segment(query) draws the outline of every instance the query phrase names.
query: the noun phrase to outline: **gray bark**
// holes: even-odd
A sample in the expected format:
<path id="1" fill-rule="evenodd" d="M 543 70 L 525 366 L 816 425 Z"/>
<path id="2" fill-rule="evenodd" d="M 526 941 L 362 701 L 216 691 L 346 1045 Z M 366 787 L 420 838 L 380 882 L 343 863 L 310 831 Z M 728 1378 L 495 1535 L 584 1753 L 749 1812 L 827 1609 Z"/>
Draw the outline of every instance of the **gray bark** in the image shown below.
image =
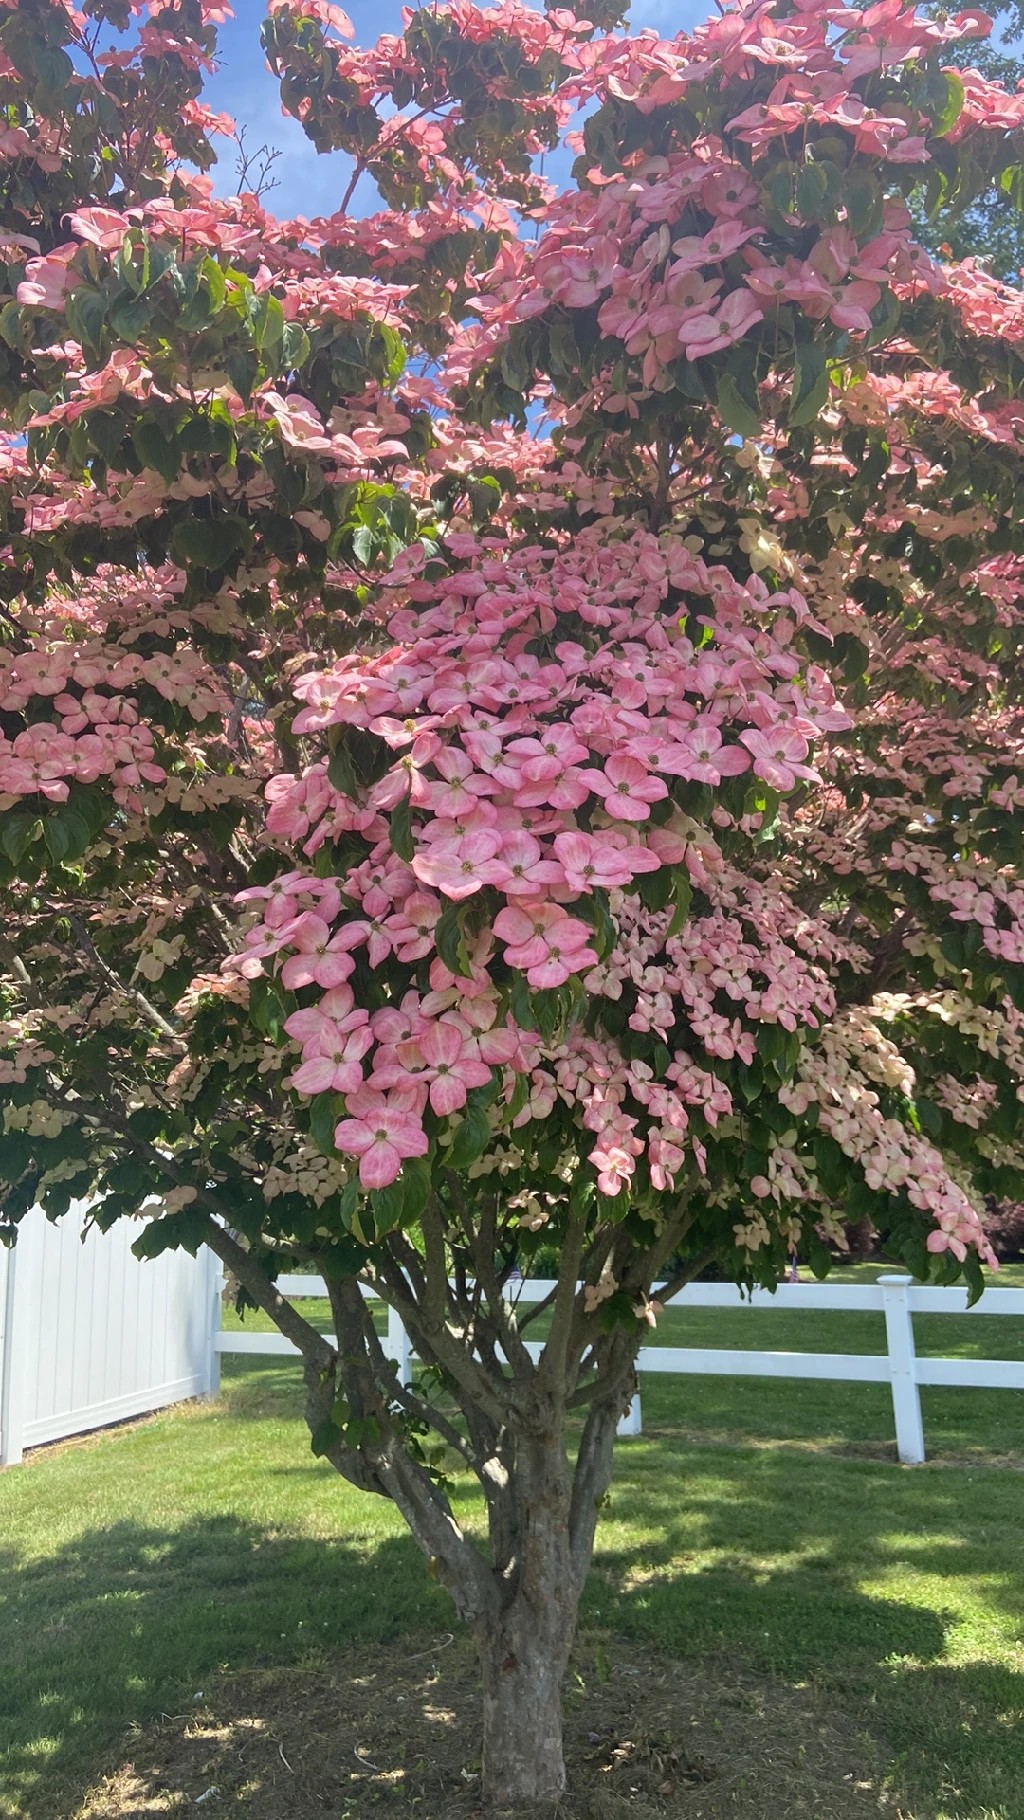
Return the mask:
<path id="1" fill-rule="evenodd" d="M 606 1400 L 590 1411 L 575 1472 L 569 1464 L 563 1437 L 564 1407 L 559 1398 L 537 1408 L 537 1426 L 515 1436 L 501 1524 L 491 1535 L 499 1602 L 498 1615 L 474 1626 L 483 1686 L 483 1795 L 488 1814 L 515 1813 L 532 1803 L 556 1800 L 567 1785 L 562 1746 L 562 1687 L 576 1628 L 579 1602 L 590 1567 L 598 1508 L 608 1484 L 620 1398 Z"/>
<path id="2" fill-rule="evenodd" d="M 555 1602 L 552 1588 L 552 1603 L 539 1607 L 525 1596 L 516 1600 L 493 1629 L 477 1636 L 483 1691 L 483 1789 L 486 1812 L 491 1815 L 516 1814 L 529 1804 L 556 1800 L 566 1787 L 562 1739 L 562 1685 L 575 1629 L 577 1598 L 563 1594 Z"/>
<path id="3" fill-rule="evenodd" d="M 566 1787 L 562 1742 L 561 1689 L 573 1638 L 582 1583 L 573 1569 L 570 1528 L 572 1478 L 559 1427 L 553 1420 L 538 1431 L 516 1437 L 502 1543 L 505 1559 L 495 1558 L 494 1570 L 501 1591 L 497 1619 L 474 1627 L 483 1683 L 483 1786 L 485 1805 L 491 1813 L 512 1812 L 518 1806 L 556 1798 Z"/>

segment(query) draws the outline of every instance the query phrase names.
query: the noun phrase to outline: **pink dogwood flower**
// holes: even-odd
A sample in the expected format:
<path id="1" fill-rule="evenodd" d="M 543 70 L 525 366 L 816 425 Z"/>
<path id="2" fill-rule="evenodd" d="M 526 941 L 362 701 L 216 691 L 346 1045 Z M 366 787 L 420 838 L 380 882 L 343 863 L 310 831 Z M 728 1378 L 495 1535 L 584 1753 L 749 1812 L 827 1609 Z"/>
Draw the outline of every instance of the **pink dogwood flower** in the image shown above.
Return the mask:
<path id="1" fill-rule="evenodd" d="M 510 966 L 524 970 L 529 983 L 539 988 L 555 987 L 562 984 L 573 974 L 597 963 L 597 954 L 588 946 L 591 931 L 584 924 L 572 918 L 559 906 L 548 903 L 538 903 L 526 906 L 508 906 L 499 913 L 494 922 L 495 933 L 505 942 L 505 958 Z"/>
<path id="2" fill-rule="evenodd" d="M 366 1011 L 359 1009 L 317 1037 L 318 1053 L 308 1055 L 294 1072 L 287 1084 L 300 1093 L 309 1094 L 331 1091 L 348 1094 L 357 1090 L 363 1082 L 362 1059 L 374 1045 L 374 1039 Z"/>
<path id="3" fill-rule="evenodd" d="M 332 938 L 328 923 L 314 913 L 308 911 L 298 918 L 287 935 L 287 945 L 298 951 L 285 961 L 281 971 L 282 984 L 289 990 L 314 983 L 328 989 L 338 986 L 350 977 L 356 967 L 350 950 L 363 942 L 366 924 L 346 924 Z"/>
<path id="4" fill-rule="evenodd" d="M 429 1099 L 431 1107 L 438 1116 L 446 1116 L 464 1106 L 469 1089 L 489 1084 L 492 1070 L 473 1052 L 474 1046 L 453 1022 L 440 1021 L 427 1026 L 417 1037 L 398 1046 L 398 1062 L 392 1070 L 395 1077 L 389 1084 L 400 1085 L 399 1071 L 421 1083 L 429 1083 Z"/>
<path id="5" fill-rule="evenodd" d="M 581 774 L 590 785 L 593 792 L 603 798 L 606 813 L 613 818 L 637 822 L 649 820 L 651 804 L 668 796 L 667 786 L 661 778 L 652 775 L 638 759 L 615 753 L 608 761 L 603 771 L 588 769 Z"/>
<path id="6" fill-rule="evenodd" d="M 739 738 L 754 757 L 753 771 L 772 787 L 782 792 L 791 791 L 799 778 L 817 782 L 819 775 L 813 768 L 802 763 L 808 752 L 808 741 L 798 732 L 780 725 L 765 732 L 752 729 L 743 730 Z"/>
<path id="7" fill-rule="evenodd" d="M 419 1118 L 398 1101 L 390 1100 L 384 1093 L 364 1087 L 350 1097 L 349 1110 L 356 1115 L 341 1120 L 335 1128 L 334 1139 L 337 1149 L 343 1154 L 359 1158 L 359 1179 L 362 1187 L 369 1190 L 387 1187 L 397 1179 L 404 1159 L 427 1155 L 429 1143 Z"/>
<path id="8" fill-rule="evenodd" d="M 568 832 L 557 835 L 553 844 L 554 852 L 563 872 L 566 884 L 576 891 L 590 891 L 597 887 L 608 889 L 625 886 L 637 874 L 658 869 L 661 863 L 658 857 L 645 847 L 627 845 L 622 837 L 610 832 L 596 837 L 582 832 Z"/>
<path id="9" fill-rule="evenodd" d="M 498 851 L 501 844 L 499 835 L 492 830 L 482 829 L 461 834 L 443 835 L 417 852 L 412 861 L 412 870 L 419 880 L 434 887 L 451 900 L 460 901 L 478 892 L 484 883 L 480 870 Z"/>
<path id="10" fill-rule="evenodd" d="M 390 938 L 397 959 L 405 963 L 420 959 L 432 952 L 434 945 L 434 929 L 442 911 L 440 900 L 429 892 L 412 892 L 404 899 L 401 909 L 386 919 L 384 926 Z"/>
<path id="11" fill-rule="evenodd" d="M 487 883 L 495 886 L 508 896 L 534 897 L 545 885 L 561 883 L 562 875 L 560 866 L 550 859 L 545 859 L 540 841 L 532 833 L 512 831 L 503 834 L 501 848 L 493 858 L 483 863 L 479 875 Z"/>
<path id="12" fill-rule="evenodd" d="M 720 725 L 701 716 L 679 733 L 675 741 L 659 754 L 658 765 L 660 770 L 689 780 L 717 786 L 724 776 L 739 775 L 749 768 L 750 760 L 738 745 L 725 745 Z"/>

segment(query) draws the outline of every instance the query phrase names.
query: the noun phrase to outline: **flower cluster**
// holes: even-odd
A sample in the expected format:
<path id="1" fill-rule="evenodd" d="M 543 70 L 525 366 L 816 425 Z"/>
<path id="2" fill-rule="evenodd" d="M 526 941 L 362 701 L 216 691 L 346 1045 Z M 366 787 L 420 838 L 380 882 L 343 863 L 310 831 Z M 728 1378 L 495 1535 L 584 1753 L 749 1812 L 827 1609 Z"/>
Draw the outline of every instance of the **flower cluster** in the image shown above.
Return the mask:
<path id="1" fill-rule="evenodd" d="M 937 196 L 1015 195 L 1024 101 L 943 57 L 987 28 L 982 14 L 919 17 L 909 5 L 740 4 L 669 42 L 559 10 L 466 1 L 419 10 L 366 51 L 332 0 L 275 0 L 264 36 L 285 104 L 318 146 L 353 159 L 350 191 L 332 216 L 275 222 L 256 196 L 214 197 L 205 140 L 229 125 L 195 95 L 223 7 L 115 7 L 99 42 L 70 2 L 47 0 L 3 39 L 11 121 L 0 143 L 22 187 L 3 235 L 0 869 L 14 909 L 5 998 L 15 1008 L 0 1054 L 19 1181 L 71 1182 L 76 1162 L 130 1212 L 107 1127 L 49 1115 L 58 1082 L 110 1093 L 159 1147 L 209 1156 L 224 1207 L 288 1245 L 413 1222 L 432 1190 L 448 1218 L 452 1175 L 500 1188 L 511 1228 L 556 1242 L 571 1207 L 662 1219 L 689 1200 L 701 1245 L 769 1279 L 784 1246 L 856 1201 L 919 1249 L 930 1220 L 936 1273 L 980 1248 L 974 1206 L 1024 1165 L 1014 1132 L 1024 1077 L 1024 903 L 1015 820 L 1024 802 L 1019 663 L 1024 627 L 1019 461 L 1024 444 L 1022 295 L 974 261 L 943 263 L 916 243 L 908 201 L 922 182 Z M 538 166 L 557 141 L 579 154 L 561 197 Z M 589 1306 L 611 1299 L 624 1276 L 595 1255 Z M 162 1210 L 181 1232 L 200 1212 L 172 1192 Z M 375 180 L 379 213 L 353 214 L 353 188 Z"/>
<path id="2" fill-rule="evenodd" d="M 342 1094 L 347 1108 L 334 1133 L 340 1152 L 359 1157 L 364 1186 L 383 1186 L 428 1148 L 424 1113 L 447 1119 L 499 1070 L 505 1104 L 513 1101 L 516 1075 L 529 1074 L 529 1099 L 512 1116 L 542 1120 L 559 1098 L 593 1135 L 591 1157 L 602 1193 L 617 1194 L 642 1155 L 655 1187 L 666 1188 L 699 1144 L 688 1132 L 693 1106 L 711 1124 L 733 1104 L 712 1060 L 753 1060 L 758 1026 L 815 1027 L 832 1012 L 833 995 L 808 936 L 779 895 L 734 870 L 687 811 L 696 790 L 731 788 L 737 812 L 816 779 L 810 746 L 823 730 L 847 725 L 823 669 L 798 656 L 792 640 L 804 603 L 706 564 L 677 540 L 636 533 L 618 541 L 587 533 L 561 549 L 493 548 L 437 589 L 414 578 L 388 629 L 396 642 L 380 657 L 354 656 L 299 678 L 296 735 L 328 737 L 342 755 L 352 732 L 370 737 L 376 757 L 362 787 L 336 782 L 336 758 L 271 781 L 267 829 L 313 858 L 329 843 L 355 838 L 367 855 L 344 874 L 319 880 L 300 870 L 242 895 L 261 909 L 238 965 L 252 978 L 272 964 L 287 991 L 316 993 L 285 1025 L 303 1051 L 290 1083 L 300 1094 Z M 661 1079 L 647 1062 L 626 1059 L 606 1032 L 543 1043 L 509 995 L 517 974 L 534 993 L 581 984 L 594 999 L 628 1007 L 628 1028 L 667 1047 Z M 357 1001 L 352 985 L 361 966 L 388 983 L 378 1010 Z M 458 958 L 443 953 L 442 923 L 455 927 Z M 660 874 L 666 881 L 660 900 L 641 891 Z M 704 913 L 677 917 L 695 891 Z"/>

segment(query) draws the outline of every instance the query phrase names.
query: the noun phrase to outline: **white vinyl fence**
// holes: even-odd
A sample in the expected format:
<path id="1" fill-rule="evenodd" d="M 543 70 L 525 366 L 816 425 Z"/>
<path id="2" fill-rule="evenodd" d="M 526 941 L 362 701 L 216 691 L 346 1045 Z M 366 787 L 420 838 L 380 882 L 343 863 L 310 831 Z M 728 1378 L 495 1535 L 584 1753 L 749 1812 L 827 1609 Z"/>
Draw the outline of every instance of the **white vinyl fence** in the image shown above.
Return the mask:
<path id="1" fill-rule="evenodd" d="M 783 1284 L 775 1292 L 757 1291 L 748 1299 L 731 1285 L 691 1284 L 672 1299 L 672 1307 L 771 1308 L 789 1311 L 878 1312 L 885 1314 L 885 1354 L 811 1353 L 650 1346 L 639 1351 L 639 1373 L 698 1374 L 885 1383 L 891 1391 L 898 1456 L 903 1464 L 920 1464 L 926 1459 L 919 1387 L 934 1386 L 1024 1390 L 1024 1362 L 917 1357 L 912 1316 L 918 1314 L 1024 1316 L 1024 1289 L 991 1289 L 968 1311 L 966 1289 L 917 1287 L 909 1276 L 890 1275 L 871 1285 L 815 1283 Z M 280 1354 L 296 1350 L 280 1333 L 219 1331 L 214 1342 L 219 1354 Z M 396 1314 L 389 1310 L 386 1350 L 398 1366 L 402 1383 L 410 1380 L 412 1354 L 409 1338 Z M 277 1287 L 288 1297 L 324 1296 L 327 1286 L 313 1275 L 280 1277 Z M 541 1300 L 554 1288 L 552 1282 L 539 1280 L 510 1284 L 510 1297 L 526 1303 Z M 641 1402 L 638 1394 L 620 1425 L 620 1435 L 641 1433 Z M 528 1349 L 536 1356 L 541 1347 L 534 1343 Z"/>
<path id="2" fill-rule="evenodd" d="M 82 1240 L 87 1210 L 82 1205 L 54 1225 L 36 1208 L 23 1221 L 13 1250 L 0 1249 L 0 1466 L 20 1461 L 24 1449 L 135 1416 L 214 1389 L 217 1360 L 214 1344 L 219 1324 L 217 1260 L 205 1250 L 195 1259 L 183 1252 L 167 1252 L 156 1260 L 140 1262 L 130 1252 L 139 1227 L 125 1220 L 104 1235 L 94 1229 Z"/>

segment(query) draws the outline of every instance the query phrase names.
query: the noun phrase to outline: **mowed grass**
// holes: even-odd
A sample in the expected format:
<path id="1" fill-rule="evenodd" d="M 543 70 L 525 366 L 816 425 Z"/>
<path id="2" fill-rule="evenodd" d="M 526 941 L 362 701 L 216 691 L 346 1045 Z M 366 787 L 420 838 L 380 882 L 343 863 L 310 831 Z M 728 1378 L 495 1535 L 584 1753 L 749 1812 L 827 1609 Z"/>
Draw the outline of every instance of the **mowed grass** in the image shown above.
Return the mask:
<path id="1" fill-rule="evenodd" d="M 691 1667 L 703 1659 L 821 1690 L 852 1729 L 873 1728 L 892 1760 L 893 1783 L 911 1820 L 1024 1820 L 1024 1397 L 1014 1392 L 930 1391 L 924 1397 L 929 1466 L 904 1470 L 894 1464 L 891 1405 L 885 1386 L 652 1376 L 644 1381 L 644 1437 L 624 1442 L 585 1603 L 584 1622 L 647 1642 Z M 0 1482 L 0 1814 L 66 1820 L 81 1790 L 108 1766 L 136 1725 L 188 1711 L 222 1671 L 317 1661 L 334 1651 L 451 1629 L 451 1609 L 388 1505 L 354 1492 L 311 1455 L 299 1414 L 299 1373 L 291 1360 L 226 1359 L 221 1402 L 174 1409 L 141 1424 L 38 1453 Z M 746 1310 L 671 1312 L 658 1327 L 657 1343 L 864 1352 L 883 1350 L 881 1317 Z M 1024 1321 L 976 1317 L 916 1321 L 919 1350 L 971 1357 L 1024 1357 Z M 469 1486 L 458 1487 L 459 1513 L 476 1520 Z"/>

